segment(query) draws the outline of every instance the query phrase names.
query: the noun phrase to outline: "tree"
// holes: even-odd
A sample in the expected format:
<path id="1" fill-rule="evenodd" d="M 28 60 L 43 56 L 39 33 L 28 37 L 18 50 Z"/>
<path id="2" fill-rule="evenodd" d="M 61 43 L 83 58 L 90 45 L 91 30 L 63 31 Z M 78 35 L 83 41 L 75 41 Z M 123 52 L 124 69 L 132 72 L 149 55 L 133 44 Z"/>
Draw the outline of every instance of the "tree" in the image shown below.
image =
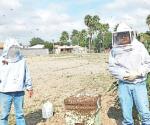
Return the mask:
<path id="1" fill-rule="evenodd" d="M 68 44 L 69 36 L 68 32 L 64 31 L 63 31 L 60 38 L 60 43 L 61 41 L 62 45 L 67 45 Z"/>
<path id="2" fill-rule="evenodd" d="M 92 16 L 88 15 L 86 15 L 84 19 L 84 22 L 85 24 L 88 28 L 89 39 L 89 43 L 88 47 L 89 49 L 89 53 L 91 51 L 91 47 L 92 37 Z"/>
<path id="3" fill-rule="evenodd" d="M 44 44 L 44 40 L 41 40 L 43 39 L 36 37 L 38 38 L 32 38 L 30 42 L 30 46 L 33 46 L 39 44 Z"/>
<path id="4" fill-rule="evenodd" d="M 112 42 L 112 33 L 110 32 L 106 32 L 104 38 L 105 43 L 104 41 L 103 46 L 105 49 L 111 48 Z"/>
<path id="5" fill-rule="evenodd" d="M 110 32 L 106 32 L 103 37 L 100 32 L 94 40 L 95 52 L 100 52 L 105 49 L 111 48 L 111 43 L 112 45 L 111 41 L 112 43 L 112 33 Z"/>
<path id="6" fill-rule="evenodd" d="M 52 52 L 53 48 L 53 43 L 48 43 L 50 42 L 46 41 L 44 43 L 44 48 L 46 48 L 50 51 L 48 52 Z"/>
<path id="7" fill-rule="evenodd" d="M 95 15 L 93 17 L 89 15 L 86 15 L 84 19 L 84 22 L 85 24 L 88 28 L 89 42 L 89 47 L 88 45 L 89 49 L 89 53 L 91 51 L 92 45 L 92 39 L 94 34 L 98 29 L 99 22 L 100 20 L 99 16 Z"/>
<path id="8" fill-rule="evenodd" d="M 87 44 L 87 34 L 86 29 L 85 31 L 84 29 L 80 31 L 79 34 L 79 45 L 83 47 L 87 46 L 88 42 Z"/>
<path id="9" fill-rule="evenodd" d="M 72 45 L 79 45 L 79 31 L 74 29 L 72 32 L 70 39 L 71 39 Z"/>
<path id="10" fill-rule="evenodd" d="M 87 31 L 84 29 L 80 31 L 76 30 L 74 30 L 73 29 L 72 34 L 70 38 L 73 46 L 74 45 L 78 45 L 83 47 L 87 46 Z"/>
<path id="11" fill-rule="evenodd" d="M 30 42 L 30 46 L 34 46 L 35 45 L 40 44 L 44 45 L 44 48 L 46 48 L 50 51 L 49 52 L 53 50 L 53 43 L 46 41 L 45 41 L 40 38 L 32 38 Z"/>
<path id="12" fill-rule="evenodd" d="M 146 23 L 148 26 L 150 30 L 150 14 L 149 14 L 146 19 Z"/>
<path id="13" fill-rule="evenodd" d="M 101 25 L 99 16 L 95 15 L 94 17 L 93 15 L 93 30 L 94 32 L 98 31 L 100 25 Z"/>
<path id="14" fill-rule="evenodd" d="M 144 33 L 140 33 L 138 36 L 138 40 L 142 42 L 142 44 L 143 42 L 145 46 L 149 53 L 150 53 L 150 36 L 148 32 Z"/>
<path id="15" fill-rule="evenodd" d="M 108 31 L 109 29 L 109 24 L 107 24 L 99 23 L 98 28 L 98 33 L 99 37 L 98 35 L 99 41 L 100 46 L 99 44 L 100 50 L 101 53 L 101 50 L 108 47 L 107 41 L 108 42 L 107 40 L 111 38 L 109 38 L 110 36 L 106 34 L 110 32 Z M 111 42 L 111 41 L 112 40 L 108 41 Z M 105 39 L 105 37 L 106 37 L 106 38 Z M 109 46 L 110 46 L 110 45 L 109 44 Z"/>

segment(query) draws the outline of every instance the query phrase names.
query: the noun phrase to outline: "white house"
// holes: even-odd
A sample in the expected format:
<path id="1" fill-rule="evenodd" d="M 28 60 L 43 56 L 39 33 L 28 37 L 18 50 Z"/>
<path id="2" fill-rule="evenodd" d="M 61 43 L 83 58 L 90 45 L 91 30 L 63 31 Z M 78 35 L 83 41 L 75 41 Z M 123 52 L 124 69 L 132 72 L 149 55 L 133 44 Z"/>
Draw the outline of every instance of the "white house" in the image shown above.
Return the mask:
<path id="1" fill-rule="evenodd" d="M 39 49 L 45 48 L 44 47 L 44 45 L 40 44 L 35 45 L 28 48 Z"/>
<path id="2" fill-rule="evenodd" d="M 83 53 L 87 53 L 87 48 L 82 47 L 77 45 L 76 46 L 72 46 L 71 44 L 71 46 L 63 45 L 64 46 L 55 45 L 55 54 L 68 53 L 72 53 L 76 54 Z"/>

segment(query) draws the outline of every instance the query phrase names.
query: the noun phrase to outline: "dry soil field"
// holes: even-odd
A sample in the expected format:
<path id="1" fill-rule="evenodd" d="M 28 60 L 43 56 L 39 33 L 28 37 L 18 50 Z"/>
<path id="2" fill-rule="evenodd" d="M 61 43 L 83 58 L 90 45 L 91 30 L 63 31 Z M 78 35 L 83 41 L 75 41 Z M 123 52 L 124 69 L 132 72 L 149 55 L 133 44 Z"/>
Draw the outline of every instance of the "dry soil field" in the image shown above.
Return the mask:
<path id="1" fill-rule="evenodd" d="M 114 94 L 111 92 L 107 92 L 111 86 L 114 80 L 110 75 L 107 70 L 108 54 L 102 54 L 97 54 L 75 55 L 64 55 L 58 56 L 52 55 L 44 57 L 36 56 L 38 57 L 28 57 L 27 60 L 31 74 L 34 90 L 34 95 L 30 100 L 28 97 L 27 92 L 25 98 L 25 103 L 24 108 L 27 125 L 65 125 L 64 118 L 64 99 L 69 96 L 79 91 L 85 90 L 88 93 L 96 93 L 102 95 L 102 102 L 101 117 L 103 125 L 120 125 L 120 111 L 114 107 L 114 99 L 116 94 Z M 43 102 L 47 100 L 53 103 L 55 109 L 55 113 L 52 118 L 45 122 L 42 118 L 41 110 Z M 11 110 L 10 123 L 12 125 L 14 124 L 14 114 Z"/>

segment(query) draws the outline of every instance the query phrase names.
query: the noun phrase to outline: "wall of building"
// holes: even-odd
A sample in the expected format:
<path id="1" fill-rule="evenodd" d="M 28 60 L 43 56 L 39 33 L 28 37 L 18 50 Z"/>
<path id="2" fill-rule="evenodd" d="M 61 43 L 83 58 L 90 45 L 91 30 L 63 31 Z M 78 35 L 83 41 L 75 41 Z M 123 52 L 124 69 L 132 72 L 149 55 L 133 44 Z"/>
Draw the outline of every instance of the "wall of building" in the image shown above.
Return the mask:
<path id="1" fill-rule="evenodd" d="M 45 56 L 49 55 L 49 53 L 48 49 L 33 49 L 29 48 L 31 49 L 21 49 L 22 54 L 25 56 Z M 2 49 L 0 49 L 0 55 L 2 53 Z"/>
<path id="2" fill-rule="evenodd" d="M 24 56 L 44 56 L 49 55 L 49 53 L 48 49 L 33 49 L 29 48 L 31 49 L 22 49 L 21 52 L 22 52 Z"/>

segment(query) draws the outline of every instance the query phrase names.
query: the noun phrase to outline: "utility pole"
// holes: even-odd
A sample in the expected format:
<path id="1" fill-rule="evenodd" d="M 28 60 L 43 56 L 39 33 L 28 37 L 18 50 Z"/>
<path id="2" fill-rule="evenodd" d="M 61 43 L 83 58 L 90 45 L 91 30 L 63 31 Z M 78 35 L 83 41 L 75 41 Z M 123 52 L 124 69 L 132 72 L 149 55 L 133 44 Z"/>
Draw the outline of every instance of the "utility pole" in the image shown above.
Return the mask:
<path id="1" fill-rule="evenodd" d="M 54 46 L 55 48 L 54 43 L 54 39 L 52 39 L 53 49 L 53 55 L 54 53 Z"/>
<path id="2" fill-rule="evenodd" d="M 89 53 L 91 53 L 91 39 L 90 34 L 88 37 L 89 41 L 88 39 L 89 43 Z"/>
<path id="3" fill-rule="evenodd" d="M 100 54 L 101 52 L 102 44 L 102 40 L 100 40 Z"/>

